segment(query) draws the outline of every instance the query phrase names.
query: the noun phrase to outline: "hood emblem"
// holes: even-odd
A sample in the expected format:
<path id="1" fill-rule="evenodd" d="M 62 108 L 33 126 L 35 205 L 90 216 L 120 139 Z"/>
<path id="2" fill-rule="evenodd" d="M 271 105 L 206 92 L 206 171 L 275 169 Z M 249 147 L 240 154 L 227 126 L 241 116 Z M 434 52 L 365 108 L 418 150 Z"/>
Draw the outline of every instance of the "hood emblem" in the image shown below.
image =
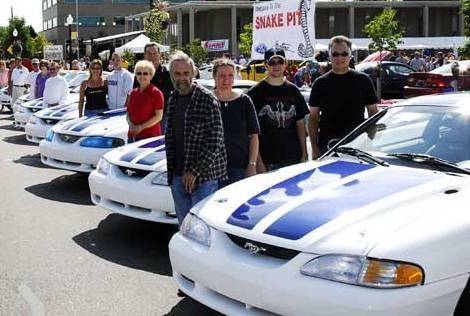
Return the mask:
<path id="1" fill-rule="evenodd" d="M 137 172 L 133 170 L 129 169 L 126 169 L 125 171 L 126 175 L 128 175 L 130 177 L 136 174 Z"/>
<path id="2" fill-rule="evenodd" d="M 260 252 L 266 252 L 267 249 L 254 244 L 250 242 L 246 242 L 244 246 L 244 248 L 248 250 L 250 254 L 256 254 Z"/>
<path id="3" fill-rule="evenodd" d="M 229 200 L 226 198 L 221 198 L 214 200 L 219 203 L 225 203 Z"/>

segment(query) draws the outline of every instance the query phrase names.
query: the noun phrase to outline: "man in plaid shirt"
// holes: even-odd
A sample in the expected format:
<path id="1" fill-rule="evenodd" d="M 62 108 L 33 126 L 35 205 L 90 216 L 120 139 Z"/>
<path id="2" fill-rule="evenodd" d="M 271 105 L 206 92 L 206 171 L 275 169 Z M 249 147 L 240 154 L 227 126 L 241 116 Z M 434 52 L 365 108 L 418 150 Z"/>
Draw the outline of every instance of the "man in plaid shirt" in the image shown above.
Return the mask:
<path id="1" fill-rule="evenodd" d="M 223 180 L 227 178 L 227 172 L 226 168 L 227 162 L 220 105 L 213 93 L 201 86 L 192 82 L 195 71 L 194 61 L 182 52 L 176 52 L 170 59 L 169 67 L 171 79 L 175 88 L 174 92 L 169 100 L 167 112 L 168 118 L 165 136 L 167 161 L 168 181 L 171 189 L 179 224 L 180 225 L 192 206 L 218 189 L 218 180 Z"/>

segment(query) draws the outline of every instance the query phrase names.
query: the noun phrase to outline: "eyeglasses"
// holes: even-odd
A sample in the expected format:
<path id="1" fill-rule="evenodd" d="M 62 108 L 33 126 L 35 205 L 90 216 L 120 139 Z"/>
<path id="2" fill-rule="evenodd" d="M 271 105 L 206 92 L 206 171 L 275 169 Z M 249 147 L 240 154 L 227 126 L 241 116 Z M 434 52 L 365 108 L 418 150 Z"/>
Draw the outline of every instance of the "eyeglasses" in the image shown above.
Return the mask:
<path id="1" fill-rule="evenodd" d="M 137 77 L 138 76 L 142 76 L 141 75 L 145 76 L 149 75 L 149 72 L 136 72 Z"/>
<path id="2" fill-rule="evenodd" d="M 268 61 L 268 65 L 271 66 L 278 65 L 282 65 L 284 64 L 284 60 L 282 59 L 272 59 Z"/>
<path id="3" fill-rule="evenodd" d="M 93 67 L 90 69 L 95 70 L 101 70 L 101 67 Z"/>
<path id="4" fill-rule="evenodd" d="M 333 57 L 337 57 L 342 56 L 340 57 L 345 57 L 349 56 L 349 52 L 343 51 L 345 52 L 332 52 L 331 55 Z"/>

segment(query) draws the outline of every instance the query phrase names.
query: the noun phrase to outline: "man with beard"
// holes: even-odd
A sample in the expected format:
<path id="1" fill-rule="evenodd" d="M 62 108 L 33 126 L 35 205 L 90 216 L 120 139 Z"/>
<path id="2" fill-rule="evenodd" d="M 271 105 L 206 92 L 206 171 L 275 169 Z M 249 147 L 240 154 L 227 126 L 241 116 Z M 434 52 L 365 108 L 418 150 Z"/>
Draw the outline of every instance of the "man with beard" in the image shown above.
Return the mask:
<path id="1" fill-rule="evenodd" d="M 227 162 L 220 105 L 213 93 L 196 83 L 192 82 L 195 72 L 195 66 L 193 60 L 183 52 L 176 52 L 171 57 L 169 67 L 171 77 L 175 90 L 169 101 L 167 110 L 168 118 L 165 138 L 167 161 L 167 177 L 171 189 L 179 224 L 180 225 L 192 206 L 218 189 L 218 181 L 227 179 Z"/>
<path id="2" fill-rule="evenodd" d="M 304 98 L 297 87 L 293 84 L 287 81 L 284 75 L 287 65 L 286 57 L 284 50 L 275 47 L 268 50 L 264 53 L 265 64 L 267 68 L 267 77 L 255 86 L 249 90 L 247 94 L 251 97 L 255 106 L 260 126 L 259 147 L 259 153 L 257 163 L 257 172 L 263 172 L 306 161 L 307 157 L 306 142 L 306 132 L 304 118 L 308 111 Z"/>

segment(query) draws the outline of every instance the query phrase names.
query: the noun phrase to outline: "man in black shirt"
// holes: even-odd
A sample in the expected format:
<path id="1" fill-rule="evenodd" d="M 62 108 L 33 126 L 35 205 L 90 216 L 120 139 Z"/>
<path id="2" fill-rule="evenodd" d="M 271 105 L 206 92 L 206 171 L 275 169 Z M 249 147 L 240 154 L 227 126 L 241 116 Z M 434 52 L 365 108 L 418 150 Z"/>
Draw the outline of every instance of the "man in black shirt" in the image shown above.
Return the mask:
<path id="1" fill-rule="evenodd" d="M 366 74 L 350 69 L 349 64 L 351 57 L 351 42 L 346 36 L 335 36 L 330 41 L 329 47 L 332 69 L 317 79 L 312 88 L 309 102 L 310 108 L 310 112 L 308 128 L 312 149 L 312 158 L 316 159 L 327 150 L 327 146 L 329 141 L 336 138 L 341 138 L 345 136 L 364 121 L 364 112 L 366 107 L 369 117 L 377 113 L 377 98 L 372 81 Z"/>
<path id="2" fill-rule="evenodd" d="M 252 98 L 257 113 L 260 126 L 259 147 L 260 153 L 258 156 L 258 171 L 262 172 L 301 162 L 306 161 L 307 157 L 306 142 L 306 134 L 304 118 L 308 111 L 306 104 L 298 88 L 293 84 L 286 80 L 284 74 L 287 64 L 285 53 L 281 48 L 271 48 L 265 52 L 265 62 L 267 69 L 267 77 L 248 91 L 248 95 Z"/>

